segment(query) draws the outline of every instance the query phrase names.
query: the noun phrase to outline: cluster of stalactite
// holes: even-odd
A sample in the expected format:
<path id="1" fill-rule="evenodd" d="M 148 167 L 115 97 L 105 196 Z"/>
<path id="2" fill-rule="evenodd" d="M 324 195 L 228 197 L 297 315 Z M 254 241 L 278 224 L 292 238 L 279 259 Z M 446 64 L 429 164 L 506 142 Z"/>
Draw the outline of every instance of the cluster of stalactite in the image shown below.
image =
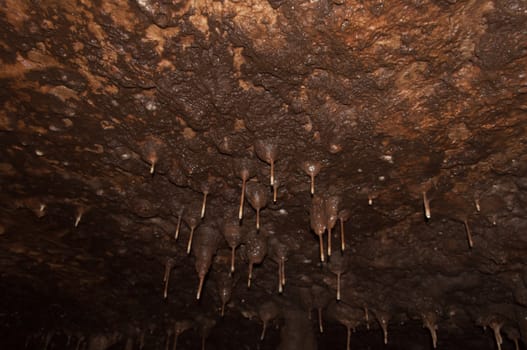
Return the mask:
<path id="1" fill-rule="evenodd" d="M 235 171 L 242 181 L 242 187 L 238 217 L 224 217 L 224 224 L 220 229 L 213 223 L 207 223 L 205 219 L 207 200 L 211 187 L 209 183 L 202 185 L 203 199 L 200 210 L 198 210 L 190 205 L 188 209 L 184 207 L 180 209 L 174 238 L 178 240 L 182 220 L 188 225 L 190 232 L 186 247 L 187 254 L 193 253 L 195 260 L 195 265 L 199 278 L 199 285 L 195 298 L 200 299 L 205 278 L 212 263 L 213 258 L 221 242 L 221 233 L 231 250 L 230 274 L 234 274 L 236 249 L 242 243 L 246 246 L 247 258 L 249 266 L 247 285 L 250 289 L 253 272 L 253 266 L 262 263 L 268 252 L 270 246 L 278 263 L 279 279 L 279 291 L 282 292 L 285 281 L 285 262 L 287 258 L 287 247 L 277 239 L 269 244 L 267 235 L 260 232 L 260 211 L 267 206 L 269 199 L 268 187 L 256 181 L 250 181 L 254 176 L 256 165 L 254 159 L 242 158 L 237 162 Z M 278 147 L 273 142 L 257 140 L 254 145 L 257 156 L 263 161 L 270 165 L 270 184 L 273 202 L 277 201 L 278 182 L 275 178 L 274 165 L 278 155 Z M 254 233 L 243 237 L 241 227 L 243 220 L 245 197 L 256 212 L 256 229 Z M 155 165 L 158 159 L 156 144 L 151 142 L 147 148 L 145 160 L 151 164 L 151 173 L 155 173 Z M 171 270 L 174 266 L 174 260 L 168 257 L 165 267 L 164 284 L 165 282 L 164 297 L 168 297 L 168 286 Z M 224 283 L 220 295 L 225 304 L 230 296 L 232 288 L 232 283 Z M 197 229 L 197 236 L 194 243 L 194 234 Z"/>
<path id="2" fill-rule="evenodd" d="M 41 330 L 26 337 L 24 349 L 40 348 L 47 350 L 59 347 L 64 349 L 87 350 L 103 350 L 113 348 L 118 344 L 123 344 L 123 349 L 128 350 L 161 347 L 165 350 L 176 350 L 181 334 L 190 330 L 198 333 L 201 339 L 201 348 L 205 349 L 206 341 L 217 322 L 214 317 L 197 314 L 194 318 L 175 320 L 166 323 L 166 327 L 157 327 L 153 324 L 143 327 L 130 327 L 125 331 L 101 332 L 87 335 L 79 331 L 71 331 L 67 329 Z M 311 320 L 313 308 L 317 308 L 319 331 L 324 333 L 323 314 L 323 308 L 327 317 L 340 323 L 347 329 L 346 350 L 350 349 L 351 336 L 360 326 L 370 331 L 370 316 L 372 312 L 381 329 L 384 343 L 388 344 L 388 327 L 390 320 L 390 314 L 382 310 L 369 311 L 367 307 L 359 309 L 342 302 L 331 302 L 324 296 L 325 290 L 317 285 L 310 289 L 306 288 L 302 294 L 302 299 L 308 312 L 307 318 Z M 485 330 L 489 328 L 494 337 L 497 349 L 501 350 L 504 334 L 514 345 L 516 350 L 520 350 L 520 333 L 510 320 L 499 314 L 490 314 L 477 320 L 476 324 Z M 284 317 L 284 311 L 278 302 L 270 300 L 260 304 L 257 313 L 262 323 L 260 341 L 264 340 L 269 324 Z M 422 320 L 423 326 L 429 331 L 433 348 L 437 348 L 438 342 L 438 325 L 439 315 L 437 310 L 425 309 L 418 317 Z"/>
<path id="3" fill-rule="evenodd" d="M 220 316 L 224 316 L 226 306 L 232 297 L 235 280 L 233 276 L 236 270 L 236 251 L 239 246 L 244 245 L 244 257 L 248 264 L 247 288 L 251 288 L 254 266 L 261 264 L 267 256 L 277 264 L 277 292 L 282 295 L 287 281 L 285 265 L 291 248 L 280 240 L 280 235 L 269 235 L 260 223 L 260 211 L 266 208 L 270 200 L 276 203 L 278 187 L 282 185 L 275 174 L 275 163 L 279 158 L 278 148 L 274 142 L 268 141 L 255 141 L 254 148 L 257 158 L 270 166 L 270 179 L 268 185 L 255 180 L 257 159 L 243 158 L 236 160 L 234 172 L 241 180 L 241 191 L 237 215 L 227 211 L 221 224 L 206 218 L 208 196 L 213 190 L 213 184 L 207 180 L 201 184 L 202 200 L 199 204 L 193 203 L 179 208 L 174 238 L 177 242 L 184 222 L 190 231 L 184 248 L 188 256 L 192 253 L 198 278 L 196 300 L 201 298 L 206 279 L 216 253 L 224 242 L 231 250 L 230 264 L 217 284 L 219 297 L 221 301 Z M 320 261 L 327 269 L 336 275 L 336 301 L 332 302 L 325 288 L 317 285 L 302 294 L 302 301 L 309 310 L 317 309 L 319 330 L 323 332 L 323 310 L 346 327 L 348 331 L 347 348 L 349 349 L 351 331 L 355 329 L 363 322 L 370 329 L 370 319 L 367 305 L 362 309 L 356 309 L 341 301 L 341 276 L 349 270 L 350 253 L 346 241 L 344 225 L 351 217 L 351 211 L 343 206 L 342 197 L 330 193 L 320 194 L 316 192 L 315 179 L 322 169 L 322 162 L 313 160 L 306 160 L 299 165 L 309 178 L 311 199 L 310 224 L 313 233 L 318 236 Z M 174 322 L 174 327 L 167 331 L 166 350 L 172 343 L 175 350 L 179 334 L 197 324 L 202 331 L 203 347 L 207 335 L 217 320 L 205 316 L 202 320 L 180 320 Z M 506 334 L 518 345 L 519 331 L 499 315 L 493 315 L 481 320 L 480 324 L 493 330 L 498 348 L 502 345 L 501 328 L 506 324 Z M 76 349 L 103 349 L 123 335 L 112 335 L 95 335 L 88 338 L 78 335 L 68 335 L 68 339 L 77 337 Z M 267 325 L 281 316 L 281 308 L 275 301 L 262 302 L 257 312 L 263 324 L 261 339 L 264 339 Z M 150 175 L 155 176 L 161 143 L 154 138 L 146 141 L 144 145 L 143 159 L 149 164 Z M 438 312 L 429 310 L 422 313 L 423 326 L 429 330 L 434 348 L 437 344 Z M 469 248 L 473 247 L 474 243 L 468 221 L 469 211 L 454 205 L 451 209 L 455 218 L 464 225 Z M 418 189 L 419 196 L 422 200 L 424 220 L 432 220 L 431 185 L 427 184 Z M 163 297 L 168 298 L 170 293 L 169 284 L 172 270 L 176 267 L 176 258 L 167 257 L 163 277 Z M 390 313 L 383 310 L 373 310 L 383 334 L 384 342 L 388 343 L 388 328 Z M 256 226 L 251 230 L 242 230 L 246 198 L 254 210 Z M 32 209 L 39 218 L 46 214 L 46 203 L 34 200 L 27 200 L 16 205 Z M 76 208 L 74 227 L 78 226 L 90 207 L 85 204 L 71 202 Z M 480 198 L 476 197 L 474 201 L 475 209 L 479 212 L 481 208 Z M 368 195 L 368 205 L 374 205 L 375 193 Z M 48 333 L 44 338 L 45 347 L 49 344 L 52 333 Z M 144 332 L 139 338 L 140 349 L 144 341 Z M 33 337 L 27 341 L 36 341 Z"/>
<path id="4" fill-rule="evenodd" d="M 213 318 L 198 315 L 193 319 L 184 319 L 175 321 L 167 322 L 167 326 L 160 329 L 152 323 L 145 327 L 135 326 L 131 326 L 125 331 L 117 331 L 99 332 L 92 334 L 85 334 L 79 331 L 72 331 L 65 329 L 46 331 L 43 329 L 33 334 L 27 336 L 24 348 L 28 349 L 39 348 L 46 350 L 56 348 L 82 350 L 104 350 L 109 348 L 113 348 L 122 342 L 124 350 L 143 349 L 147 349 L 159 346 L 159 332 L 164 333 L 163 348 L 166 350 L 177 350 L 178 339 L 182 333 L 192 329 L 198 332 L 202 340 L 202 347 L 205 348 L 205 342 L 216 322 Z"/>
<path id="5" fill-rule="evenodd" d="M 270 165 L 270 188 L 256 181 L 251 181 L 255 173 L 255 160 L 246 158 L 238 159 L 236 171 L 242 182 L 238 217 L 227 217 L 220 228 L 202 221 L 205 215 L 208 191 L 203 191 L 201 210 L 189 211 L 184 215 L 184 208 L 180 209 L 175 238 L 178 239 L 181 220 L 186 222 L 190 230 L 189 239 L 187 243 L 187 254 L 194 253 L 195 265 L 199 280 L 196 298 L 200 299 L 205 278 L 211 266 L 213 257 L 221 243 L 221 234 L 231 250 L 231 260 L 229 272 L 219 284 L 219 294 L 221 302 L 221 317 L 225 312 L 225 305 L 231 299 L 234 281 L 231 276 L 235 271 L 235 259 L 237 246 L 245 245 L 246 258 L 249 265 L 248 270 L 247 287 L 251 289 L 251 281 L 253 277 L 253 266 L 261 264 L 268 254 L 278 267 L 278 293 L 282 294 L 286 281 L 285 268 L 288 252 L 288 246 L 283 244 L 277 236 L 270 237 L 260 230 L 260 211 L 266 207 L 271 193 L 273 202 L 277 200 L 276 192 L 279 185 L 274 172 L 274 165 L 278 158 L 278 148 L 271 142 L 257 141 L 254 146 L 258 158 Z M 327 307 L 332 317 L 342 323 L 348 330 L 347 348 L 349 349 L 350 333 L 364 321 L 368 330 L 370 329 L 368 307 L 364 306 L 363 310 L 354 309 L 341 301 L 341 275 L 345 274 L 349 267 L 349 254 L 346 249 L 346 239 L 344 224 L 351 216 L 350 210 L 342 206 L 341 196 L 328 194 L 322 195 L 316 194 L 315 179 L 322 168 L 321 162 L 308 160 L 301 163 L 301 167 L 310 178 L 310 191 L 312 198 L 310 214 L 311 229 L 319 238 L 320 261 L 326 265 L 328 269 L 336 275 L 336 302 L 329 308 L 331 298 L 327 297 L 326 289 L 316 285 L 304 295 L 305 304 L 318 310 L 319 331 L 323 333 L 323 309 Z M 261 304 L 258 313 L 263 324 L 261 339 L 264 339 L 268 323 L 280 316 L 280 308 L 273 300 Z M 433 348 L 437 346 L 438 313 L 434 311 L 424 311 L 421 315 L 423 326 L 430 332 Z M 256 212 L 256 229 L 244 237 L 241 227 L 243 220 L 245 197 Z M 390 318 L 389 312 L 375 309 L 374 314 L 383 333 L 384 344 L 388 343 L 388 325 Z M 431 220 L 432 216 L 429 192 L 431 187 L 427 184 L 421 187 L 424 219 Z M 469 224 L 467 210 L 456 210 L 456 217 L 464 224 L 469 248 L 474 246 Z M 499 348 L 503 342 L 499 331 L 504 322 L 490 321 L 486 324 L 493 329 Z M 170 271 L 174 266 L 174 259 L 168 258 L 166 263 L 164 296 L 166 299 Z M 517 345 L 519 332 L 511 325 L 507 333 Z M 368 205 L 372 205 L 376 195 L 371 193 L 368 197 Z M 476 210 L 480 211 L 479 199 L 475 198 L 474 203 Z M 194 232 L 199 225 L 198 235 L 193 246 Z M 337 236 L 334 229 L 338 221 L 340 230 Z M 334 247 L 336 239 L 340 241 L 335 251 Z M 489 318 L 494 320 L 500 316 L 493 316 Z"/>
<path id="6" fill-rule="evenodd" d="M 270 165 L 270 189 L 264 184 L 250 180 L 254 177 L 256 165 L 254 159 L 242 158 L 237 161 L 235 171 L 242 181 L 238 217 L 225 217 L 223 226 L 218 230 L 217 225 L 204 222 L 206 212 L 207 198 L 211 190 L 211 185 L 208 181 L 202 184 L 203 199 L 200 208 L 191 205 L 187 208 L 183 207 L 179 209 L 176 231 L 173 239 L 178 240 L 182 221 L 186 222 L 190 230 L 186 251 L 189 256 L 192 251 L 195 258 L 195 265 L 199 278 L 199 286 L 195 298 L 200 299 L 204 281 L 221 241 L 220 231 L 232 251 L 230 273 L 234 273 L 236 249 L 242 243 L 246 246 L 249 269 L 247 285 L 250 289 L 254 265 L 262 263 L 268 252 L 269 242 L 265 233 L 260 233 L 260 211 L 268 205 L 270 191 L 274 203 L 277 199 L 277 189 L 279 185 L 274 172 L 274 166 L 279 156 L 277 145 L 270 140 L 257 140 L 254 145 L 254 150 L 259 159 Z M 323 168 L 320 161 L 307 160 L 301 163 L 301 167 L 310 178 L 311 182 L 310 191 L 312 198 L 310 217 L 311 227 L 319 239 L 320 262 L 325 262 L 334 256 L 329 265 L 330 270 L 337 275 L 337 300 L 340 300 L 340 281 L 348 266 L 348 260 L 345 255 L 346 245 L 344 222 L 350 219 L 350 210 L 341 207 L 341 197 L 329 194 L 324 196 L 315 194 L 315 178 Z M 271 245 L 273 256 L 278 265 L 278 289 L 281 294 L 285 283 L 285 262 L 287 258 L 287 246 L 274 237 Z M 246 237 L 242 237 L 241 226 L 243 222 L 245 196 L 256 213 L 256 231 Z M 161 145 L 153 139 L 146 142 L 144 146 L 144 158 L 150 165 L 150 173 L 154 175 L 159 150 Z M 432 216 L 431 212 L 430 199 L 428 195 L 431 185 L 428 183 L 421 188 L 425 220 L 430 220 Z M 469 247 L 472 248 L 474 244 L 466 212 L 457 210 L 457 217 L 464 224 Z M 173 259 L 169 258 L 166 262 L 164 280 L 164 297 L 167 297 L 170 272 L 174 265 Z M 334 228 L 338 220 L 340 224 L 340 252 L 333 255 Z M 194 235 L 199 226 L 198 240 L 193 245 Z M 374 195 L 369 195 L 368 204 L 373 206 Z M 479 200 L 475 199 L 476 209 L 480 210 Z M 327 237 L 327 254 L 325 248 L 324 237 Z M 81 219 L 77 216 L 76 223 Z"/>

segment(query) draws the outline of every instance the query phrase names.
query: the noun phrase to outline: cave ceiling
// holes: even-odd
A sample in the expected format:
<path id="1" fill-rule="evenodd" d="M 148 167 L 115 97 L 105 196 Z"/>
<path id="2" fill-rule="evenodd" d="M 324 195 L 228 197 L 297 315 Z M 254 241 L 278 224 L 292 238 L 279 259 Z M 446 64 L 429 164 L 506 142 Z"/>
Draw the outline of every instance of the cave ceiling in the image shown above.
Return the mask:
<path id="1" fill-rule="evenodd" d="M 335 348 L 345 348 L 345 327 L 357 328 L 357 340 L 369 336 L 383 343 L 382 322 L 404 335 L 404 324 L 424 334 L 425 346 L 433 341 L 422 325 L 443 335 L 480 334 L 494 348 L 493 333 L 475 327 L 488 326 L 527 340 L 527 211 L 527 2 L 520 0 L 362 0 L 226 0 L 222 1 L 92 0 L 36 1 L 0 0 L 0 256 L 1 322 L 4 330 L 19 330 L 21 334 L 82 334 L 92 348 L 91 334 L 119 333 L 113 342 L 147 337 L 147 343 L 163 342 L 152 334 L 163 334 L 177 321 L 189 320 L 195 331 L 182 345 L 199 346 L 199 334 L 211 335 L 210 348 L 239 348 L 237 340 L 250 348 L 299 349 L 283 336 L 305 326 L 313 328 L 311 339 L 322 348 L 330 334 L 344 335 Z M 321 336 L 315 310 L 307 321 L 308 310 L 320 308 L 329 329 Z M 269 319 L 268 337 L 260 343 L 261 317 Z M 230 274 L 232 246 L 236 246 L 234 272 Z M 338 273 L 341 281 L 340 301 L 336 301 Z M 250 289 L 248 286 L 249 264 L 254 262 Z M 332 228 L 330 257 L 327 228 Z M 199 276 L 204 284 L 197 301 Z"/>

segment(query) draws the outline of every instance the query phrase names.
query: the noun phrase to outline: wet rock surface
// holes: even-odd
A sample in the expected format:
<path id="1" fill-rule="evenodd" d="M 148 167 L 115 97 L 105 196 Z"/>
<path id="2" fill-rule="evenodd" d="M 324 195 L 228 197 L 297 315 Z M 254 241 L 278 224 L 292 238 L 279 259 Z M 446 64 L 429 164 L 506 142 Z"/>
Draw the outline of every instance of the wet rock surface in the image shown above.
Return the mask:
<path id="1" fill-rule="evenodd" d="M 311 327 L 307 348 L 346 348 L 347 329 L 331 315 L 332 304 L 326 300 L 313 300 L 312 287 L 335 303 L 337 283 L 327 251 L 328 230 L 312 231 L 312 193 L 318 202 L 338 197 L 328 208 L 319 204 L 320 226 L 332 226 L 333 255 L 346 252 L 338 302 L 353 310 L 371 310 L 370 319 L 352 319 L 351 348 L 431 349 L 435 332 L 438 348 L 511 349 L 527 341 L 527 276 L 525 272 L 527 241 L 527 4 L 519 0 L 469 1 L 306 1 L 224 0 L 162 1 L 74 0 L 33 2 L 1 0 L 0 15 L 0 348 L 33 348 L 165 348 L 178 333 L 177 347 L 186 349 L 250 349 L 296 348 L 283 338 Z M 260 341 L 259 306 L 272 300 L 282 312 L 269 325 L 264 340 Z M 224 241 L 225 225 L 234 221 L 242 225 L 233 242 Z M 325 332 L 320 333 L 317 314 L 308 315 L 307 308 L 321 309 Z M 385 347 L 379 314 L 388 321 L 389 336 Z M 170 269 L 167 299 L 163 299 L 166 261 Z M 196 301 L 197 271 L 204 279 L 200 298 Z M 246 283 L 251 261 L 255 261 L 251 289 Z M 214 245 L 203 241 L 203 229 L 214 235 Z M 229 274 L 229 299 L 220 293 Z M 191 247 L 191 226 L 196 232 L 197 246 Z M 270 252 L 254 252 L 254 242 Z M 248 191 L 257 187 L 259 201 Z M 257 233 L 256 210 L 261 216 Z"/>

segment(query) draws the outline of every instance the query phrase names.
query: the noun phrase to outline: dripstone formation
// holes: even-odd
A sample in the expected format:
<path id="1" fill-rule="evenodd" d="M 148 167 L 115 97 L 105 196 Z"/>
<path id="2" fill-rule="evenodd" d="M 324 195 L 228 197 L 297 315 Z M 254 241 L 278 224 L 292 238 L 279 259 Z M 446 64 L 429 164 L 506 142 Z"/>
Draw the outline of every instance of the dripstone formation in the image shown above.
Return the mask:
<path id="1" fill-rule="evenodd" d="M 0 0 L 0 349 L 283 349 L 523 349 L 527 341 L 527 3 L 522 0 L 172 0 Z"/>

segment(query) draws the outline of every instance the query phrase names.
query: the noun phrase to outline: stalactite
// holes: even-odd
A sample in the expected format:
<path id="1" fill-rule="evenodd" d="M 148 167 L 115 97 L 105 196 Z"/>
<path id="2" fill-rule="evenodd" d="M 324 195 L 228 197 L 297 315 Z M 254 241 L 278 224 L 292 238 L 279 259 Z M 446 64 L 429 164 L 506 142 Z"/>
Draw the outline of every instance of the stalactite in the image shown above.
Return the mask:
<path id="1" fill-rule="evenodd" d="M 74 226 L 74 227 L 78 227 L 79 224 L 82 219 L 86 209 L 83 207 L 78 207 L 76 211 Z"/>
<path id="2" fill-rule="evenodd" d="M 242 158 L 237 160 L 236 165 L 237 169 L 236 170 L 238 175 L 242 180 L 242 186 L 240 198 L 240 203 L 238 216 L 239 220 L 243 220 L 243 213 L 244 201 L 246 189 L 246 184 L 249 179 L 254 176 L 254 162 L 251 160 L 246 158 Z"/>
<path id="3" fill-rule="evenodd" d="M 319 327 L 319 332 L 322 333 L 324 332 L 323 322 L 322 313 L 322 307 L 318 307 L 317 310 L 317 315 Z"/>
<path id="4" fill-rule="evenodd" d="M 230 269 L 231 275 L 235 270 L 235 253 L 236 249 L 240 244 L 242 240 L 242 232 L 238 222 L 234 221 L 230 221 L 226 220 L 224 224 L 223 229 L 223 235 L 228 244 L 231 249 L 231 265 Z"/>
<path id="5" fill-rule="evenodd" d="M 280 309 L 279 308 L 274 302 L 270 301 L 264 303 L 259 307 L 258 312 L 259 316 L 263 323 L 262 330 L 260 338 L 261 341 L 264 340 L 267 327 L 268 323 L 276 318 L 277 318 L 280 313 Z"/>
<path id="6" fill-rule="evenodd" d="M 151 166 L 149 171 L 151 175 L 154 175 L 157 164 L 159 160 L 159 156 L 162 152 L 163 144 L 162 140 L 157 137 L 153 136 L 148 136 L 140 145 L 140 147 L 143 159 Z"/>
<path id="7" fill-rule="evenodd" d="M 248 239 L 246 246 L 247 246 L 247 254 L 249 261 L 249 272 L 247 285 L 249 289 L 251 287 L 251 283 L 253 271 L 253 265 L 262 263 L 262 262 L 265 257 L 267 253 L 267 238 L 260 235 L 254 235 Z"/>
<path id="8" fill-rule="evenodd" d="M 307 175 L 310 176 L 311 182 L 310 191 L 311 195 L 315 195 L 315 178 L 318 174 L 322 168 L 322 164 L 320 162 L 316 161 L 304 161 L 302 164 L 302 168 Z"/>
<path id="9" fill-rule="evenodd" d="M 287 246 L 279 241 L 276 237 L 272 237 L 269 242 L 270 257 L 277 263 L 278 271 L 278 291 L 280 295 L 283 291 L 283 287 L 285 286 L 285 262 L 287 258 L 288 250 Z"/>
<path id="10" fill-rule="evenodd" d="M 166 330 L 165 348 L 165 350 L 169 350 L 170 348 L 170 343 L 171 339 L 173 336 L 173 329 L 171 327 Z"/>
<path id="11" fill-rule="evenodd" d="M 205 225 L 200 227 L 196 243 L 193 250 L 195 258 L 195 268 L 199 278 L 199 283 L 196 295 L 196 299 L 199 300 L 201 296 L 204 280 L 211 266 L 213 257 L 216 253 L 221 237 L 217 231 L 211 226 Z"/>
<path id="12" fill-rule="evenodd" d="M 256 183 L 251 182 L 247 186 L 246 193 L 249 201 L 252 207 L 256 210 L 257 214 L 256 219 L 256 229 L 259 230 L 260 228 L 260 210 L 266 206 L 268 201 L 268 197 L 266 189 L 263 185 Z"/>
<path id="13" fill-rule="evenodd" d="M 151 164 L 150 169 L 150 174 L 153 175 L 155 171 L 155 167 L 158 160 L 157 156 L 153 153 L 148 158 L 149 163 Z"/>
<path id="14" fill-rule="evenodd" d="M 521 337 L 520 331 L 509 323 L 504 326 L 504 331 L 508 338 L 513 342 L 515 346 L 515 350 L 520 350 L 519 341 Z"/>
<path id="15" fill-rule="evenodd" d="M 369 315 L 369 311 L 367 306 L 365 306 L 363 307 L 364 313 L 364 317 L 366 324 L 366 326 L 367 330 L 370 330 Z"/>
<path id="16" fill-rule="evenodd" d="M 77 338 L 77 342 L 75 348 L 75 350 L 79 350 L 81 346 L 81 345 L 84 341 L 85 340 L 84 336 L 78 336 Z"/>
<path id="17" fill-rule="evenodd" d="M 177 345 L 179 336 L 184 332 L 191 328 L 193 324 L 192 321 L 188 320 L 179 320 L 181 321 L 176 321 L 174 325 L 174 335 L 173 346 L 172 350 L 177 350 Z"/>
<path id="18" fill-rule="evenodd" d="M 285 287 L 286 282 L 285 265 L 286 257 L 284 256 L 282 256 L 280 260 L 281 262 L 281 285 Z"/>
<path id="19" fill-rule="evenodd" d="M 329 258 L 332 254 L 332 230 L 337 222 L 338 216 L 338 210 L 340 199 L 338 196 L 330 196 L 325 199 L 325 208 L 326 224 L 328 236 L 327 253 Z"/>
<path id="20" fill-rule="evenodd" d="M 190 229 L 189 240 L 188 238 L 187 249 L 187 254 L 190 254 L 192 248 L 192 244 L 195 230 L 198 226 L 200 223 L 200 212 L 196 210 L 189 210 L 189 211 L 185 220 Z"/>
<path id="21" fill-rule="evenodd" d="M 164 283 L 164 291 L 163 296 L 164 294 L 164 299 L 166 299 L 168 295 L 168 290 L 170 275 L 172 269 L 175 265 L 175 260 L 171 258 L 168 258 L 165 263 L 165 269 L 163 281 Z"/>
<path id="22" fill-rule="evenodd" d="M 336 300 L 341 300 L 341 275 L 347 271 L 348 265 L 348 261 L 347 256 L 345 256 L 340 253 L 334 254 L 328 266 L 329 266 L 330 271 L 337 275 L 337 291 Z"/>
<path id="23" fill-rule="evenodd" d="M 495 318 L 496 319 L 492 319 L 489 323 L 488 326 L 493 330 L 494 336 L 498 350 L 501 350 L 501 348 L 503 341 L 501 334 L 501 326 L 502 328 L 504 322 Z"/>
<path id="24" fill-rule="evenodd" d="M 181 227 L 181 224 L 185 207 L 183 206 L 179 209 L 178 214 L 178 216 L 176 228 L 174 238 L 176 240 L 178 239 Z"/>
<path id="25" fill-rule="evenodd" d="M 127 350 L 134 350 L 134 341 L 132 337 L 130 336 L 129 336 L 126 338 L 125 345 L 124 349 Z M 166 348 L 165 350 L 167 350 Z"/>
<path id="26" fill-rule="evenodd" d="M 38 218 L 42 218 L 45 214 L 46 210 L 46 204 L 43 204 L 43 203 L 39 205 L 38 213 L 37 216 Z"/>
<path id="27" fill-rule="evenodd" d="M 200 216 L 202 220 L 205 216 L 206 211 L 207 199 L 209 192 L 210 191 L 209 186 L 204 186 L 202 189 L 203 197 L 201 211 Z"/>
<path id="28" fill-rule="evenodd" d="M 312 318 L 312 313 L 314 301 L 311 289 L 306 287 L 301 287 L 299 292 L 300 294 L 300 300 L 303 306 L 307 309 L 308 315 L 308 319 L 311 320 Z"/>
<path id="29" fill-rule="evenodd" d="M 461 195 L 457 194 L 447 193 L 445 196 L 446 203 L 443 204 L 442 213 L 449 217 L 457 222 L 463 223 L 465 233 L 469 248 L 473 248 L 474 243 L 471 230 L 469 224 L 469 219 L 470 215 L 473 210 L 470 202 L 465 199 Z"/>
<path id="30" fill-rule="evenodd" d="M 221 273 L 217 279 L 218 291 L 221 303 L 221 316 L 223 317 L 225 313 L 225 307 L 231 298 L 233 286 L 233 281 L 230 274 Z"/>
<path id="31" fill-rule="evenodd" d="M 345 235 L 344 222 L 346 222 L 351 216 L 351 212 L 346 209 L 342 209 L 344 210 L 340 210 L 338 214 L 338 218 L 340 223 L 340 227 L 341 247 L 341 251 L 344 252 L 346 248 L 346 242 Z"/>
<path id="32" fill-rule="evenodd" d="M 329 313 L 339 322 L 346 327 L 347 331 L 346 345 L 346 349 L 350 350 L 351 333 L 360 323 L 361 314 L 361 310 L 352 308 L 349 305 L 341 303 L 333 303 L 329 309 Z"/>
<path id="33" fill-rule="evenodd" d="M 139 336 L 139 350 L 143 350 L 145 343 L 145 330 L 141 330 Z"/>
<path id="34" fill-rule="evenodd" d="M 465 217 L 463 221 L 464 226 L 466 233 L 469 248 L 471 248 L 475 245 L 474 244 L 471 231 L 468 222 L 468 217 Z"/>
<path id="35" fill-rule="evenodd" d="M 310 218 L 311 227 L 315 233 L 319 238 L 319 244 L 320 258 L 321 262 L 325 262 L 325 257 L 323 240 L 323 236 L 326 229 L 326 224 L 327 222 L 325 213 L 324 200 L 318 196 L 314 196 L 312 200 Z"/>
<path id="36" fill-rule="evenodd" d="M 317 309 L 319 329 L 320 333 L 323 333 L 324 329 L 322 316 L 322 312 L 324 308 L 328 305 L 331 298 L 330 294 L 327 292 L 326 288 L 316 284 L 311 286 L 311 291 L 313 299 L 314 307 Z"/>
<path id="37" fill-rule="evenodd" d="M 202 343 L 202 350 L 205 350 L 206 340 L 210 334 L 210 333 L 212 329 L 216 324 L 216 320 L 207 316 L 203 316 L 198 317 L 197 321 L 199 325 L 201 335 Z"/>
<path id="38" fill-rule="evenodd" d="M 49 346 L 54 335 L 54 333 L 50 331 L 46 334 L 44 346 L 44 350 L 47 350 Z"/>
<path id="39" fill-rule="evenodd" d="M 274 184 L 272 185 L 273 193 L 273 203 L 276 203 L 277 201 L 277 197 L 278 189 L 280 185 L 280 180 L 279 180 L 275 178 L 274 180 Z"/>
<path id="40" fill-rule="evenodd" d="M 423 327 L 424 327 L 428 329 L 432 338 L 432 344 L 434 349 L 438 348 L 437 347 L 437 328 L 438 330 L 437 321 L 437 313 L 434 311 L 430 311 L 422 313 Z"/>
<path id="41" fill-rule="evenodd" d="M 384 311 L 376 311 L 375 313 L 380 326 L 382 328 L 384 340 L 384 344 L 388 344 L 388 325 L 390 317 L 388 313 Z"/>
<path id="42" fill-rule="evenodd" d="M 422 192 L 423 202 L 423 203 L 425 214 L 426 219 L 431 219 L 431 215 L 430 202 L 428 198 L 427 193 L 428 192 L 424 191 Z"/>
<path id="43" fill-rule="evenodd" d="M 212 169 L 206 169 L 193 176 L 192 181 L 192 185 L 193 189 L 202 193 L 201 205 L 199 209 L 199 217 L 202 221 L 206 214 L 207 206 L 209 195 L 217 190 L 216 184 L 218 180 L 212 173 Z"/>
<path id="44" fill-rule="evenodd" d="M 270 185 L 273 186 L 274 184 L 274 172 L 275 162 L 277 158 L 278 154 L 278 146 L 271 140 L 257 140 L 255 143 L 255 149 L 256 153 L 259 158 L 267 163 L 271 165 L 270 174 Z"/>

